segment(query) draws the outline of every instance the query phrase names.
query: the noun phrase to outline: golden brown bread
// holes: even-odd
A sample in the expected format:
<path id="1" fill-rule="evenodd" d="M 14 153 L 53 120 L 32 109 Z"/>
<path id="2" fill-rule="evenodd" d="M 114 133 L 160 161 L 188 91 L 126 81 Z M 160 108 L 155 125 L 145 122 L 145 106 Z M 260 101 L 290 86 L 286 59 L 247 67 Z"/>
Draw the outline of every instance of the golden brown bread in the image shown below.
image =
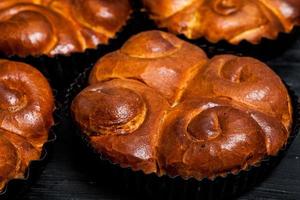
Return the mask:
<path id="1" fill-rule="evenodd" d="M 92 146 L 100 153 L 105 152 L 104 155 L 108 156 L 114 162 L 119 163 L 124 167 L 131 167 L 135 170 L 143 169 L 146 173 L 150 173 L 156 171 L 156 161 L 157 159 L 156 150 L 161 124 L 161 119 L 164 115 L 166 110 L 170 107 L 166 99 L 165 99 L 154 90 L 148 87 L 139 81 L 127 79 L 114 79 L 102 84 L 94 84 L 84 89 L 72 103 L 72 107 L 74 118 L 90 138 Z"/>
<path id="2" fill-rule="evenodd" d="M 98 61 L 90 74 L 89 83 L 93 84 L 101 81 L 105 81 L 114 78 L 129 78 L 141 81 L 160 92 L 172 104 L 180 98 L 183 89 L 196 72 L 203 67 L 207 60 L 205 53 L 199 48 L 181 40 L 172 35 L 162 32 L 153 31 L 151 34 L 145 32 L 134 36 L 127 41 L 120 50 L 108 54 Z"/>
<path id="3" fill-rule="evenodd" d="M 197 179 L 201 179 L 207 177 L 212 178 L 225 175 L 229 172 L 235 173 L 254 165 L 261 161 L 267 155 L 276 155 L 279 149 L 285 144 L 288 134 L 288 132 L 280 121 L 265 114 L 254 110 L 249 109 L 244 105 L 237 105 L 229 99 L 224 98 L 203 98 L 198 96 L 198 98 L 184 101 L 174 108 L 167 114 L 165 119 L 158 149 L 160 157 L 158 163 L 162 174 L 167 174 L 173 176 L 179 175 L 184 178 L 188 178 L 193 177 Z"/>
<path id="4" fill-rule="evenodd" d="M 275 39 L 280 32 L 289 33 L 295 25 L 300 25 L 300 2 L 297 0 L 214 0 L 143 0 L 145 7 L 150 13 L 151 18 L 156 21 L 159 26 L 168 28 L 172 32 L 185 35 L 192 40 L 200 37 L 204 37 L 212 42 L 217 42 L 221 40 L 226 40 L 233 44 L 237 44 L 244 39 L 255 44 L 259 43 L 262 38 Z"/>
<path id="5" fill-rule="evenodd" d="M 201 49 L 178 39 L 170 34 L 158 31 L 147 31 L 134 36 L 126 42 L 120 50 L 113 52 L 100 59 L 91 72 L 89 79 L 90 85 L 85 89 L 74 99 L 71 109 L 76 122 L 89 139 L 92 147 L 112 161 L 124 167 L 131 167 L 135 170 L 142 170 L 146 173 L 154 172 L 160 175 L 180 176 L 184 178 L 193 177 L 197 179 L 212 178 L 225 175 L 229 172 L 236 173 L 257 164 L 265 157 L 269 155 L 276 155 L 281 148 L 285 145 L 290 134 L 292 122 L 292 109 L 289 95 L 287 90 L 278 76 L 264 64 L 252 58 L 229 55 L 220 55 L 209 60 Z M 151 149 L 151 154 L 135 154 L 146 147 Z M 141 135 L 150 139 L 143 141 Z M 152 75 L 146 78 L 143 75 L 148 73 Z M 143 96 L 149 94 L 149 99 Z M 143 104 L 141 99 L 148 103 Z M 147 110 L 144 115 L 143 109 Z"/>
<path id="6" fill-rule="evenodd" d="M 14 178 L 22 178 L 30 162 L 30 161 L 39 159 L 42 151 L 42 147 L 48 138 L 48 133 L 50 128 L 54 123 L 52 115 L 54 108 L 54 101 L 51 89 L 45 77 L 38 71 L 34 68 L 26 64 L 5 60 L 0 60 L 0 144 L 0 191 L 4 188 L 5 184 L 10 180 Z"/>
<path id="7" fill-rule="evenodd" d="M 228 97 L 237 102 L 247 105 L 247 107 L 259 110 L 266 113 L 271 116 L 277 117 L 285 126 L 289 131 L 292 118 L 291 113 L 292 113 L 289 96 L 285 87 L 278 76 L 274 76 L 274 72 L 264 64 L 255 59 L 247 57 L 238 57 L 230 55 L 222 55 L 220 56 L 216 56 L 210 60 L 205 69 L 197 74 L 192 82 L 186 90 L 183 96 L 184 99 L 191 99 L 199 96 L 211 98 L 221 96 Z"/>
<path id="8" fill-rule="evenodd" d="M 9 55 L 17 55 L 21 56 L 46 54 L 50 56 L 58 54 L 68 54 L 72 52 L 81 52 L 88 48 L 94 48 L 99 44 L 106 44 L 111 37 L 112 39 L 115 35 L 126 22 L 129 17 L 131 10 L 128 0 L 60 0 L 0 0 L 0 52 Z"/>

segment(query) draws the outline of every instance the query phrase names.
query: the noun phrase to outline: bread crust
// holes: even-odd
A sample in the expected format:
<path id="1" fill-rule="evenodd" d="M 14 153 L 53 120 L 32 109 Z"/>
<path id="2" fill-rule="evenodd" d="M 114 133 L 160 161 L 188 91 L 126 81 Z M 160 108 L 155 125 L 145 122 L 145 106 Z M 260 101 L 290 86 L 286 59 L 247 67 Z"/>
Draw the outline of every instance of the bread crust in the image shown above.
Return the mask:
<path id="1" fill-rule="evenodd" d="M 270 68 L 263 63 L 253 58 L 230 55 L 221 55 L 208 59 L 201 49 L 178 39 L 174 35 L 158 31 L 147 31 L 134 36 L 125 43 L 122 48 L 101 58 L 92 70 L 89 79 L 90 85 L 85 89 L 74 99 L 71 109 L 75 120 L 92 145 L 97 151 L 123 167 L 130 167 L 136 170 L 142 170 L 146 173 L 155 173 L 159 175 L 179 176 L 183 178 L 210 179 L 230 173 L 236 173 L 257 164 L 267 156 L 274 156 L 286 143 L 291 130 L 292 120 L 292 107 L 288 92 L 281 80 Z M 151 149 L 151 153 L 145 153 L 145 147 Z M 138 155 L 148 155 L 139 157 L 133 152 L 144 152 Z M 149 72 L 152 76 L 143 76 Z"/>
<path id="2" fill-rule="evenodd" d="M 52 114 L 54 110 L 54 98 L 49 84 L 44 76 L 37 70 L 31 66 L 23 63 L 4 60 L 0 60 L 0 140 L 1 146 L 0 150 L 1 154 L 0 159 L 0 192 L 9 180 L 16 178 L 23 178 L 26 171 L 30 163 L 30 161 L 39 159 L 41 154 L 43 145 L 48 139 L 48 134 L 50 129 L 54 122 Z"/>
<path id="3" fill-rule="evenodd" d="M 204 37 L 211 42 L 215 43 L 221 40 L 225 40 L 232 44 L 237 44 L 244 40 L 254 44 L 259 44 L 262 38 L 276 39 L 280 32 L 289 33 L 295 25 L 300 25 L 300 2 L 296 0 L 223 0 L 143 0 L 145 6 L 149 13 L 151 18 L 161 27 L 167 28 L 172 32 L 178 34 L 183 34 L 189 38 L 194 39 Z"/>

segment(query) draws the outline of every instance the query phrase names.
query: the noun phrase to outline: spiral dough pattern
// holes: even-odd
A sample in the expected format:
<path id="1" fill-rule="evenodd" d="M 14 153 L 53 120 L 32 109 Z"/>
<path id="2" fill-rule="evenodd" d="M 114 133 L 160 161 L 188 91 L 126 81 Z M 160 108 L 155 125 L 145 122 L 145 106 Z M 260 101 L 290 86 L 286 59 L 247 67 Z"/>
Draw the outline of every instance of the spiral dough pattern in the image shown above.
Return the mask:
<path id="1" fill-rule="evenodd" d="M 41 73 L 31 66 L 21 63 L 4 60 L 0 60 L 0 147 L 1 154 L 0 159 L 0 191 L 4 188 L 5 184 L 10 180 L 14 178 L 23 178 L 30 161 L 39 159 L 41 154 L 43 144 L 47 141 L 49 129 L 53 124 L 53 120 L 52 113 L 54 109 L 54 103 L 52 91 L 46 79 Z"/>
<path id="2" fill-rule="evenodd" d="M 16 55 L 23 56 L 44 54 L 49 56 L 53 56 L 57 54 L 69 54 L 73 52 L 81 52 L 88 48 L 96 48 L 97 45 L 107 43 L 109 39 L 114 37 L 115 35 L 126 22 L 129 17 L 131 10 L 128 0 L 35 0 L 2 0 L 0 3 L 0 51 L 7 55 Z"/>
<path id="3" fill-rule="evenodd" d="M 237 44 L 243 40 L 246 40 L 254 44 L 259 43 L 262 38 L 275 39 L 280 32 L 289 33 L 295 25 L 300 25 L 300 2 L 295 0 L 214 0 L 143 0 L 145 7 L 150 13 L 151 18 L 156 21 L 159 26 L 168 28 L 171 31 L 178 34 L 183 34 L 192 39 L 203 37 L 212 42 L 217 42 L 221 40 L 226 40 L 230 43 Z"/>
<path id="4" fill-rule="evenodd" d="M 289 95 L 284 85 L 278 76 L 264 64 L 252 58 L 229 55 L 222 55 L 209 59 L 201 49 L 181 40 L 170 34 L 158 31 L 147 31 L 134 36 L 125 43 L 121 49 L 106 55 L 98 61 L 91 73 L 89 79 L 90 85 L 81 92 L 74 100 L 71 108 L 74 119 L 93 146 L 98 152 L 124 167 L 130 167 L 135 170 L 142 170 L 146 173 L 155 173 L 159 175 L 180 176 L 184 178 L 212 178 L 225 175 L 229 172 L 236 173 L 259 163 L 265 156 L 274 155 L 285 145 L 290 134 L 292 121 L 292 109 Z"/>

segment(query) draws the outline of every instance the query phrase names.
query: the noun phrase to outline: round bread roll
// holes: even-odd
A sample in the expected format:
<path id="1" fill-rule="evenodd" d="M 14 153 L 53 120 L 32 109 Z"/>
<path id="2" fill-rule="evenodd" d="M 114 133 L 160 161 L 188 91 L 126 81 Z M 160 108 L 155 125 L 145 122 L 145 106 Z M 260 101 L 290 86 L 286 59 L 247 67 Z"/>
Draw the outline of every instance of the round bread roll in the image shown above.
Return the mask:
<path id="1" fill-rule="evenodd" d="M 52 91 L 45 77 L 38 71 L 34 68 L 26 64 L 5 60 L 0 60 L 0 141 L 1 145 L 0 152 L 0 192 L 9 180 L 16 178 L 23 178 L 31 160 L 38 160 L 40 157 L 43 145 L 48 139 L 48 134 L 49 130 L 54 123 L 52 115 L 54 108 L 54 100 Z"/>
<path id="2" fill-rule="evenodd" d="M 224 176 L 229 173 L 236 173 L 258 164 L 267 156 L 275 156 L 284 147 L 291 132 L 292 118 L 292 109 L 291 102 L 287 89 L 281 80 L 268 66 L 253 58 L 228 55 L 221 55 L 208 59 L 202 50 L 177 38 L 170 34 L 158 31 L 147 31 L 134 36 L 125 43 L 122 48 L 105 56 L 98 61 L 91 73 L 89 79 L 90 85 L 85 89 L 74 99 L 71 109 L 76 122 L 95 150 L 121 166 L 159 175 L 180 176 L 185 179 L 192 178 L 200 180 L 204 178 L 214 179 L 219 176 Z"/>

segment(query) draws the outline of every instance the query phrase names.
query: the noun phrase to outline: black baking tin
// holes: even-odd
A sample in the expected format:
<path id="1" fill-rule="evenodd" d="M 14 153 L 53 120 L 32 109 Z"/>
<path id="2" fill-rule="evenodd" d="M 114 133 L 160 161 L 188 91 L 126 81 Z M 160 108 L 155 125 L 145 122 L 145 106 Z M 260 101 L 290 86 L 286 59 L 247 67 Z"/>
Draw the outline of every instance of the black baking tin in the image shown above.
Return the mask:
<path id="1" fill-rule="evenodd" d="M 133 171 L 129 168 L 121 168 L 118 164 L 112 163 L 100 154 L 96 152 L 90 145 L 88 139 L 73 122 L 70 115 L 70 105 L 75 96 L 87 86 L 87 81 L 90 70 L 88 67 L 84 72 L 80 74 L 65 92 L 65 100 L 63 104 L 65 117 L 68 118 L 70 128 L 75 132 L 78 140 L 78 147 L 82 150 L 87 166 L 97 181 L 104 185 L 100 187 L 113 187 L 117 193 L 124 195 L 129 199 L 174 199 L 187 200 L 195 199 L 218 200 L 233 198 L 238 196 L 247 191 L 258 184 L 268 176 L 270 171 L 279 163 L 281 159 L 286 153 L 292 142 L 298 133 L 300 125 L 300 106 L 298 98 L 292 90 L 288 89 L 292 101 L 293 111 L 293 124 L 291 134 L 287 142 L 286 146 L 281 149 L 276 156 L 269 156 L 263 159 L 258 166 L 252 166 L 247 170 L 243 170 L 236 174 L 229 173 L 224 177 L 218 177 L 214 180 L 204 179 L 200 181 L 193 179 L 184 180 L 180 177 L 173 178 L 166 176 L 159 177 L 155 174 L 146 175 L 141 171 Z"/>
<path id="2" fill-rule="evenodd" d="M 51 154 L 53 145 L 57 138 L 56 132 L 57 133 L 60 131 L 61 127 L 62 116 L 61 114 L 62 104 L 57 101 L 56 100 L 55 110 L 53 115 L 54 119 L 54 124 L 49 131 L 48 139 L 44 145 L 43 146 L 40 158 L 39 160 L 35 160 L 31 161 L 24 175 L 24 178 L 16 179 L 9 180 L 5 187 L 1 192 L 0 190 L 0 200 L 16 199 L 23 195 L 30 187 L 36 180 L 42 172 L 46 165 Z M 57 91 L 53 90 L 54 96 L 57 96 Z"/>

